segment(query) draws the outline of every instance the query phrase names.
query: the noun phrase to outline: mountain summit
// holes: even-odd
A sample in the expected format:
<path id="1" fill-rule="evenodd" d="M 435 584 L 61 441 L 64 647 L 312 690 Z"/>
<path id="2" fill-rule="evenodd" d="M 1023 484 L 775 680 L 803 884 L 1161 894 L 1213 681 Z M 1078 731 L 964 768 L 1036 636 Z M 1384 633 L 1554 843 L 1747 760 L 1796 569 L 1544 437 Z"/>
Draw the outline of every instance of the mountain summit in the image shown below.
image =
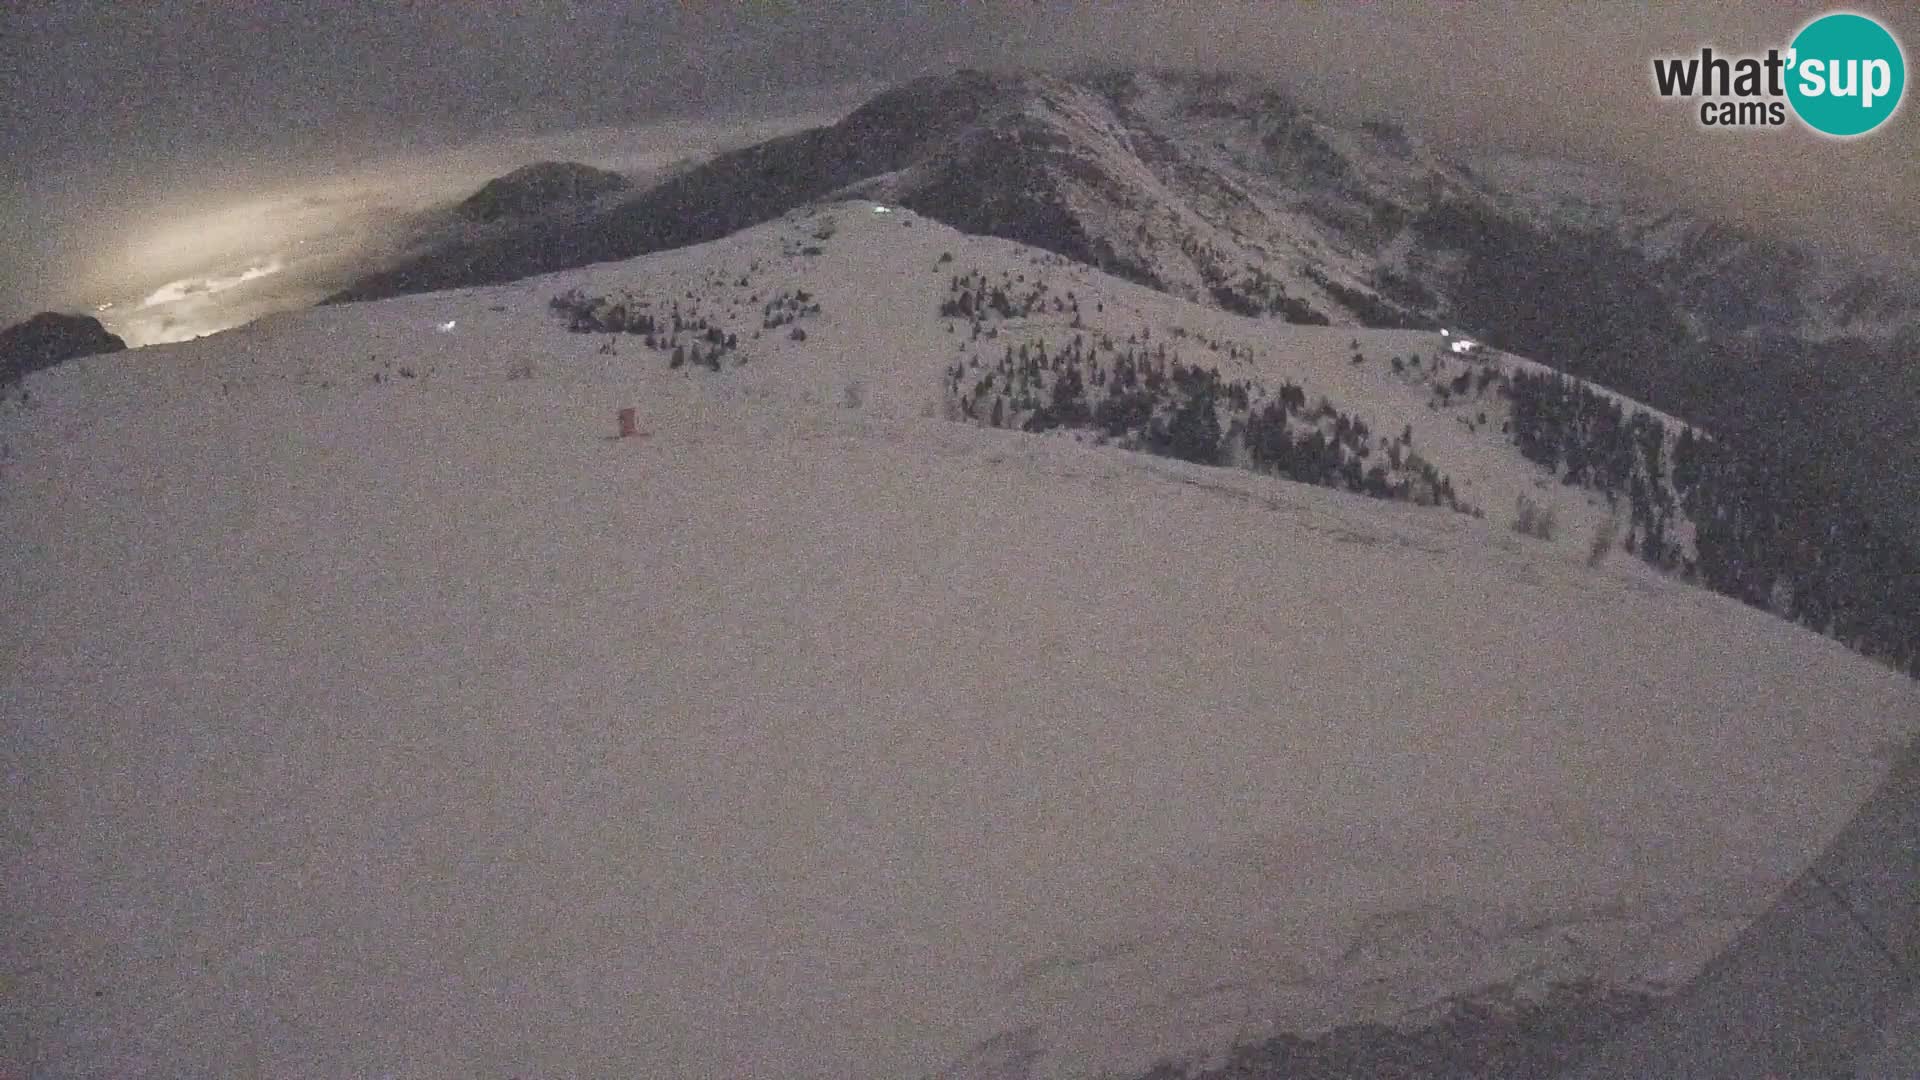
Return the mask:
<path id="1" fill-rule="evenodd" d="M 601 198 L 630 188 L 632 183 L 620 174 L 573 162 L 539 162 L 515 170 L 491 181 L 458 205 L 455 212 L 467 221 L 484 222 L 531 217 L 560 210 L 588 207 Z"/>

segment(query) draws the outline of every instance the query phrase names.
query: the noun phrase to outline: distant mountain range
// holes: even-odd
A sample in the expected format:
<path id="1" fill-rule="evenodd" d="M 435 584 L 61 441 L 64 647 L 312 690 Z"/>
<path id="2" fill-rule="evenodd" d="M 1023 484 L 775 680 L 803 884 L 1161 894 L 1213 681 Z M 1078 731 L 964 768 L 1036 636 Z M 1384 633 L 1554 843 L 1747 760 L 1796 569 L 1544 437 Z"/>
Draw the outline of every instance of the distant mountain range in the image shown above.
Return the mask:
<path id="1" fill-rule="evenodd" d="M 1605 259 L 1594 275 L 1633 278 L 1695 334 L 1881 338 L 1916 320 L 1920 291 L 1838 258 L 1646 203 L 1602 174 L 1557 162 L 1502 159 L 1487 170 L 1447 157 L 1388 121 L 1346 126 L 1301 107 L 1274 85 L 1238 76 L 1113 72 L 1070 78 L 963 73 L 914 81 L 874 99 L 839 123 L 726 153 L 577 221 L 533 220 L 520 232 L 430 250 L 344 289 L 335 299 L 361 299 L 507 280 L 712 239 L 826 197 L 873 197 L 895 202 L 967 231 L 1030 243 L 1188 298 L 1334 324 L 1468 320 L 1488 306 L 1472 263 L 1524 240 L 1534 263 L 1563 252 Z M 621 190 L 620 178 L 579 165 L 543 162 L 491 183 L 461 207 L 474 220 L 495 220 L 508 205 L 516 216 Z"/>
<path id="2" fill-rule="evenodd" d="M 505 281 L 712 240 L 820 200 L 863 197 L 901 205 L 964 231 L 1026 242 L 1154 288 L 1229 310 L 1298 322 L 1377 327 L 1454 326 L 1724 431 L 1751 431 L 1920 535 L 1920 492 L 1911 481 L 1920 454 L 1920 278 L 1666 206 L 1600 170 L 1543 160 L 1452 158 L 1387 120 L 1347 125 L 1303 107 L 1275 84 L 1239 76 L 1107 70 L 1073 76 L 958 74 L 917 80 L 878 96 L 837 123 L 723 154 L 645 187 L 594 186 L 581 166 L 546 164 L 499 181 L 467 203 L 502 209 L 494 227 L 435 242 L 328 298 L 333 303 Z"/>

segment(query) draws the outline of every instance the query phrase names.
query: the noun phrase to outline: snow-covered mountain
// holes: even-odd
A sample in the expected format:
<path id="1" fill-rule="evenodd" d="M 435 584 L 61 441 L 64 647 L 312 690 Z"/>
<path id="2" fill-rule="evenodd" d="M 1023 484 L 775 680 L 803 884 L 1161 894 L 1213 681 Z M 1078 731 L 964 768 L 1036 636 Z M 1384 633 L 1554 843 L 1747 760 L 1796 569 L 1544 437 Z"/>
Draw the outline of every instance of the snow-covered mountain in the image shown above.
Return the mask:
<path id="1" fill-rule="evenodd" d="M 1748 565 L 1726 551 L 1738 512 L 1714 501 L 1712 436 L 1499 351 L 1469 358 L 1434 330 L 1311 326 L 1243 316 L 1006 239 L 967 235 L 897 204 L 848 200 L 791 212 L 709 243 L 507 284 L 293 312 L 197 341 L 75 361 L 26 376 L 31 401 L 0 406 L 0 508 L 11 661 L 0 673 L 0 763 L 13 781 L 0 853 L 10 919 L 0 955 L 13 1014 L 0 1053 L 28 1075 L 1068 1077 L 1216 1056 L 1232 1044 L 1364 1018 L 1417 1027 L 1454 996 L 1504 989 L 1522 998 L 1575 980 L 1657 991 L 1685 978 L 1745 924 L 1844 822 L 1920 718 L 1915 684 L 1797 625 L 1682 581 Z M 1837 585 L 1814 583 L 1783 609 L 1851 618 Z M 1659 538 L 1653 562 L 1597 543 L 1617 514 L 1621 540 Z"/>
<path id="2" fill-rule="evenodd" d="M 1822 342 L 1851 337 L 1885 338 L 1920 324 L 1913 281 L 1920 265 L 1895 262 L 1827 245 L 1787 239 L 1677 208 L 1673 197 L 1640 189 L 1619 170 L 1534 156 L 1506 154 L 1474 157 L 1474 172 L 1499 191 L 1503 203 L 1526 210 L 1547 229 L 1583 228 L 1611 233 L 1619 242 L 1649 260 L 1695 331 L 1716 335 L 1757 334 Z"/>
<path id="3" fill-rule="evenodd" d="M 1871 272 L 1864 264 L 1678 211 L 1603 169 L 1544 158 L 1453 159 L 1387 120 L 1346 125 L 1299 105 L 1276 84 L 1243 76 L 1119 70 L 1074 76 L 960 74 L 922 79 L 883 94 L 835 125 L 719 156 L 667 191 L 639 194 L 575 235 L 504 241 L 485 251 L 442 251 L 369 279 L 342 296 L 361 298 L 494 280 L 713 238 L 833 193 L 885 198 L 967 231 L 1021 240 L 1192 299 L 1283 315 L 1292 321 L 1374 325 L 1471 320 L 1478 284 L 1461 279 L 1478 238 L 1453 234 L 1482 217 L 1537 240 L 1524 256 L 1554 262 L 1563 244 L 1607 247 L 1606 256 L 1696 330 L 1819 339 L 1844 335 L 1884 337 L 1915 320 L 1920 300 L 1908 278 Z"/>
<path id="4" fill-rule="evenodd" d="M 1604 168 L 1550 160 L 1447 154 L 1385 119 L 1349 125 L 1301 106 L 1276 85 L 1243 76 L 1122 71 L 1065 76 L 962 73 L 918 80 L 880 95 L 838 123 L 720 155 L 581 222 L 546 222 L 436 246 L 359 281 L 335 299 L 363 299 L 503 281 L 715 239 L 825 198 L 870 197 L 902 205 L 967 232 L 1018 240 L 1204 304 L 1304 324 L 1459 329 L 1705 424 L 1791 449 L 1830 489 L 1848 492 L 1912 537 L 1920 537 L 1920 492 L 1910 466 L 1920 458 L 1920 274 L 1691 213 Z"/>

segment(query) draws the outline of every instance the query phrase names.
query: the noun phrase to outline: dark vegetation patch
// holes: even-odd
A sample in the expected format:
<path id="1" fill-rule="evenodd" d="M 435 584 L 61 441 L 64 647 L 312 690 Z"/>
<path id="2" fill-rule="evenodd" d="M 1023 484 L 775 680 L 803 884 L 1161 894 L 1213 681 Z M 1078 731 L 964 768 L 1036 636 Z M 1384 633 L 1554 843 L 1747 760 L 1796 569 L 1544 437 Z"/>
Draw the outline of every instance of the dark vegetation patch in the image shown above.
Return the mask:
<path id="1" fill-rule="evenodd" d="M 1343 285 L 1315 272 L 1312 279 L 1335 300 L 1359 318 L 1362 325 L 1369 328 L 1431 330 L 1440 328 L 1437 321 L 1420 312 L 1407 310 L 1373 293 Z"/>
<path id="2" fill-rule="evenodd" d="M 1851 500 L 1819 496 L 1826 485 L 1790 453 L 1700 436 L 1688 427 L 1670 441 L 1665 426 L 1642 412 L 1626 418 L 1619 403 L 1561 375 L 1515 373 L 1504 387 L 1512 402 L 1512 438 L 1524 456 L 1561 476 L 1565 483 L 1590 488 L 1630 507 L 1623 547 L 1661 570 L 1676 571 L 1714 591 L 1790 619 L 1909 674 L 1920 677 L 1920 561 L 1909 544 L 1876 523 Z M 1684 557 L 1673 533 L 1681 513 L 1694 524 L 1696 557 Z"/>
<path id="3" fill-rule="evenodd" d="M 1913 617 L 1920 563 L 1901 537 L 1920 529 L 1920 486 L 1903 466 L 1903 449 L 1920 440 L 1920 381 L 1911 374 L 1920 356 L 1920 335 L 1897 336 L 1889 343 L 1847 339 L 1816 344 L 1751 331 L 1782 314 L 1773 300 L 1732 297 L 1710 280 L 1674 280 L 1675 266 L 1653 261 L 1604 231 L 1572 229 L 1550 233 L 1476 203 L 1451 198 L 1429 205 L 1411 224 L 1425 247 L 1461 254 L 1461 267 L 1446 283 L 1455 319 L 1493 346 L 1531 356 L 1709 429 L 1715 439 L 1699 441 L 1698 514 L 1688 513 L 1703 530 L 1697 578 L 1712 589 L 1785 614 L 1912 673 L 1917 669 Z M 1533 443 L 1538 454 L 1586 443 L 1579 438 L 1545 435 Z M 1691 254 L 1704 260 L 1730 240 L 1707 237 Z M 1612 437 L 1603 433 L 1583 454 L 1607 457 Z M 1709 333 L 1694 334 L 1686 311 L 1701 319 Z M 1649 535 L 1643 522 L 1631 537 L 1637 545 Z"/>
<path id="4" fill-rule="evenodd" d="M 1430 1026 L 1406 1032 L 1380 1023 L 1351 1024 L 1311 1037 L 1283 1034 L 1258 1043 L 1236 1047 L 1227 1062 L 1214 1069 L 1188 1069 L 1165 1062 L 1138 1080 L 1468 1080 L 1556 1076 L 1653 1011 L 1662 999 L 1648 993 L 1616 989 L 1583 981 L 1554 986 L 1541 1001 L 1517 1000 L 1508 993 L 1456 999 L 1445 1017 Z"/>
<path id="5" fill-rule="evenodd" d="M 620 335 L 635 338 L 648 350 L 667 356 L 669 368 L 702 367 L 718 372 L 728 356 L 736 356 L 735 367 L 746 362 L 736 355 L 740 341 L 740 330 L 729 328 L 718 315 L 707 312 L 696 300 L 659 300 L 627 294 L 591 297 L 576 289 L 552 298 L 550 308 L 566 318 L 568 329 L 574 333 Z M 760 305 L 760 332 L 790 326 L 789 337 L 804 341 L 805 331 L 796 323 L 820 314 L 820 302 L 807 290 L 784 290 L 761 301 L 758 293 L 751 299 Z M 601 351 L 614 352 L 611 339 Z"/>
<path id="6" fill-rule="evenodd" d="M 1412 449 L 1411 430 L 1392 438 L 1376 436 L 1364 421 L 1341 411 L 1324 397 L 1311 404 L 1304 389 L 1289 382 L 1271 390 L 1257 381 L 1224 379 L 1217 367 L 1186 363 L 1165 341 L 1154 342 L 1146 331 L 1118 343 L 1105 334 L 1075 333 L 1067 344 L 1051 349 L 1041 336 L 1003 347 L 997 357 L 977 348 L 948 369 L 946 385 L 950 416 L 984 426 L 1038 432 L 1058 429 L 1088 432 L 1098 441 L 1204 465 L 1231 465 L 1378 498 L 1445 506 L 1463 513 L 1479 513 L 1456 495 L 1450 480 Z M 1004 283 L 990 285 L 983 274 L 954 275 L 941 314 L 970 320 L 973 341 L 1001 336 L 982 332 L 988 323 L 1027 319 L 1034 312 L 1077 315 L 1077 300 L 1053 308 L 1043 285 L 1010 294 Z"/>
<path id="7" fill-rule="evenodd" d="M 1302 299 L 1288 294 L 1283 284 L 1258 267 L 1249 267 L 1238 279 L 1230 282 L 1217 281 L 1209 285 L 1209 294 L 1217 306 L 1233 313 L 1251 317 L 1278 316 L 1288 324 L 1330 326 L 1331 320 Z"/>

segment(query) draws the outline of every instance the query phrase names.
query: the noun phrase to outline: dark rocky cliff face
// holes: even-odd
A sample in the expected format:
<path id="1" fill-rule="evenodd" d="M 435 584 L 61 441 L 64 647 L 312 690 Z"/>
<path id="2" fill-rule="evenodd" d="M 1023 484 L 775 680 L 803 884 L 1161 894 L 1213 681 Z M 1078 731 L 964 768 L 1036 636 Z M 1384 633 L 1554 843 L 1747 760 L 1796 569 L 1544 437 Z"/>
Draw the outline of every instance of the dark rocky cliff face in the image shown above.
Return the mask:
<path id="1" fill-rule="evenodd" d="M 0 332 L 0 386 L 17 382 L 27 374 L 84 356 L 122 351 L 127 347 L 121 338 L 106 331 L 99 321 L 89 316 L 43 312 Z"/>

